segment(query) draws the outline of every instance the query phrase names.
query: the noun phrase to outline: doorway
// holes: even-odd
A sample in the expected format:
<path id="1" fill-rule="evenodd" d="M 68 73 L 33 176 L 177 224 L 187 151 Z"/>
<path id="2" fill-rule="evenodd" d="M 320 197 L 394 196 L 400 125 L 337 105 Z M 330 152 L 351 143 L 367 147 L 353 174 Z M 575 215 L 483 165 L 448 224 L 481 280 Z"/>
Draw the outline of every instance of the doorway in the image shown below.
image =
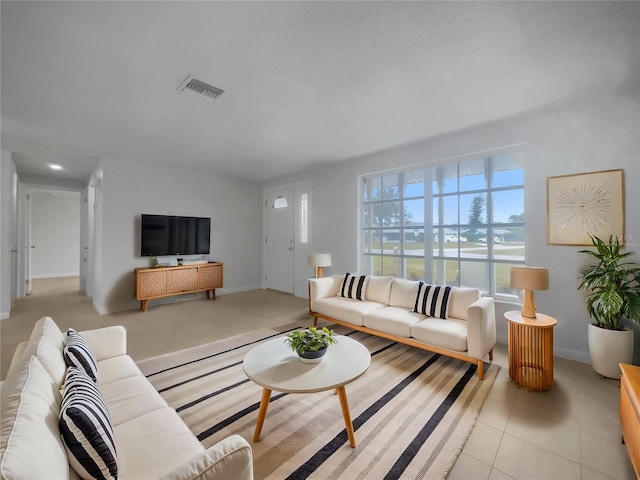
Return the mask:
<path id="1" fill-rule="evenodd" d="M 310 215 L 311 181 L 302 181 L 294 184 L 278 187 L 265 191 L 265 247 L 264 252 L 265 284 L 266 288 L 293 294 L 299 297 L 306 298 L 308 292 L 307 281 L 310 275 L 310 268 L 307 263 L 307 257 L 310 252 L 310 243 L 309 227 L 311 219 Z"/>
<path id="2" fill-rule="evenodd" d="M 30 185 L 23 185 L 20 231 L 23 252 L 21 260 L 21 297 L 31 293 L 33 280 L 47 279 L 40 284 L 54 283 L 64 290 L 80 291 L 81 251 L 81 212 L 82 196 L 81 191 L 73 189 L 60 189 L 53 187 Z"/>
<path id="3" fill-rule="evenodd" d="M 293 187 L 267 193 L 266 203 L 267 211 L 267 226 L 266 247 L 267 253 L 266 260 L 266 288 L 293 294 L 294 288 L 294 255 L 295 249 L 294 226 L 294 212 Z"/>

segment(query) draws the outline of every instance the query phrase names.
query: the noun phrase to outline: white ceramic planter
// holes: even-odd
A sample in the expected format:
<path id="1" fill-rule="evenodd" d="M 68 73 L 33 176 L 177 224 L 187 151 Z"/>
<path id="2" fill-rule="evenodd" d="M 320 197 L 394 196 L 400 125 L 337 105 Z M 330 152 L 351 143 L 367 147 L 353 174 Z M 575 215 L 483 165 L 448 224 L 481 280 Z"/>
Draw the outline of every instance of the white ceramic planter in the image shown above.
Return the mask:
<path id="1" fill-rule="evenodd" d="M 588 329 L 588 342 L 592 365 L 593 369 L 598 373 L 606 377 L 611 378 L 620 379 L 621 375 L 620 369 L 618 363 L 624 363 L 631 364 L 633 359 L 633 353 L 634 335 L 633 331 L 628 329 L 621 331 L 611 330 L 605 329 L 589 324 Z"/>

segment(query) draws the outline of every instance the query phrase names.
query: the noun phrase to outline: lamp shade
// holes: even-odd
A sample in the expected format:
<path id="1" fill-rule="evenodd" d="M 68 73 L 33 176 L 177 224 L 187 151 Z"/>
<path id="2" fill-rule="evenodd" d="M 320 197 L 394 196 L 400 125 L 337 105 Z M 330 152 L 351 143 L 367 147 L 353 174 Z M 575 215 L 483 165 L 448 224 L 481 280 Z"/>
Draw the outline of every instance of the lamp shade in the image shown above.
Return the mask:
<path id="1" fill-rule="evenodd" d="M 549 286 L 549 273 L 547 268 L 537 267 L 524 267 L 511 267 L 510 272 L 510 287 L 524 289 L 524 296 L 521 315 L 528 318 L 536 318 L 536 309 L 533 290 L 548 290 Z"/>
<path id="2" fill-rule="evenodd" d="M 541 290 L 548 290 L 549 286 L 549 272 L 547 268 L 539 267 L 530 267 L 525 266 L 521 267 L 511 267 L 510 272 L 510 287 L 534 291 Z"/>
<path id="3" fill-rule="evenodd" d="M 329 253 L 313 253 L 308 255 L 308 265 L 316 267 L 327 267 L 332 265 L 331 254 Z"/>
<path id="4" fill-rule="evenodd" d="M 316 277 L 323 277 L 322 267 L 327 267 L 332 265 L 331 254 L 329 253 L 312 253 L 308 255 L 308 265 L 315 267 L 315 273 Z"/>

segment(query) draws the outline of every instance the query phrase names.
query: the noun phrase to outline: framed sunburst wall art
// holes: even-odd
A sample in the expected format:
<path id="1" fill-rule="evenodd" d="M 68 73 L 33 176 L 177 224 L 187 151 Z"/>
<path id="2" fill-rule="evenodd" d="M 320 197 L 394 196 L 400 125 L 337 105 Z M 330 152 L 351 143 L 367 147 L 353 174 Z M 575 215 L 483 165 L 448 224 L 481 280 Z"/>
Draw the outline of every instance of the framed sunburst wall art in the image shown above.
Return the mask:
<path id="1" fill-rule="evenodd" d="M 624 241 L 624 204 L 623 169 L 551 177 L 547 178 L 547 243 L 553 245 L 592 245 L 589 235 L 595 235 L 607 241 L 610 235 L 616 235 L 622 245 Z"/>

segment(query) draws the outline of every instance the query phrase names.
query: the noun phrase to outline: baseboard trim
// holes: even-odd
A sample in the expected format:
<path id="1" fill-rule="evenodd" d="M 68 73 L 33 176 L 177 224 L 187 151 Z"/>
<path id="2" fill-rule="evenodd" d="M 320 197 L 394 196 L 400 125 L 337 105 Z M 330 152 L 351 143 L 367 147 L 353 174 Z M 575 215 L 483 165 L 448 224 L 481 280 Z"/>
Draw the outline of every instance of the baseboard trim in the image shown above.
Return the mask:
<path id="1" fill-rule="evenodd" d="M 32 275 L 31 279 L 45 279 L 50 278 L 71 277 L 79 277 L 80 273 L 79 272 L 75 272 L 71 273 L 67 272 L 68 273 L 60 273 L 46 274 Z"/>
<path id="2" fill-rule="evenodd" d="M 554 355 L 561 358 L 577 361 L 582 363 L 591 364 L 590 353 L 581 351 L 559 347 L 554 347 Z"/>
<path id="3" fill-rule="evenodd" d="M 103 306 L 93 301 L 93 305 L 96 311 L 101 315 L 116 313 L 124 311 L 135 310 L 140 310 L 140 301 L 134 301 L 113 305 Z M 205 292 L 198 293 L 179 295 L 152 300 L 149 301 L 149 308 L 156 306 L 158 306 L 203 298 L 207 298 Z M 230 289 L 224 288 L 220 289 L 216 289 L 216 297 L 228 294 L 237 293 L 261 289 L 261 286 L 249 286 Z"/>

